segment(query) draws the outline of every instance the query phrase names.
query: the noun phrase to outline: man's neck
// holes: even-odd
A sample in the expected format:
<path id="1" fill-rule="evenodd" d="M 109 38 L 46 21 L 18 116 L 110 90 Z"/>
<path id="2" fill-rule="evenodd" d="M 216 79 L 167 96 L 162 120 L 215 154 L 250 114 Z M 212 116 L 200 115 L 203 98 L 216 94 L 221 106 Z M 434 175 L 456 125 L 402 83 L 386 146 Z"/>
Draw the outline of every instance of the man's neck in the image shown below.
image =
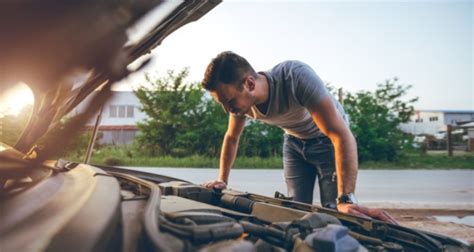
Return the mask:
<path id="1" fill-rule="evenodd" d="M 256 80 L 256 85 L 255 99 L 256 97 L 255 104 L 258 105 L 263 104 L 268 102 L 269 96 L 269 84 L 267 79 L 265 75 L 258 73 L 258 76 Z"/>
<path id="2" fill-rule="evenodd" d="M 256 92 L 255 96 L 256 100 L 255 99 L 255 104 L 259 111 L 264 114 L 267 114 L 268 109 L 269 95 L 269 84 L 267 79 L 265 75 L 261 74 L 258 74 L 258 76 L 256 80 Z"/>

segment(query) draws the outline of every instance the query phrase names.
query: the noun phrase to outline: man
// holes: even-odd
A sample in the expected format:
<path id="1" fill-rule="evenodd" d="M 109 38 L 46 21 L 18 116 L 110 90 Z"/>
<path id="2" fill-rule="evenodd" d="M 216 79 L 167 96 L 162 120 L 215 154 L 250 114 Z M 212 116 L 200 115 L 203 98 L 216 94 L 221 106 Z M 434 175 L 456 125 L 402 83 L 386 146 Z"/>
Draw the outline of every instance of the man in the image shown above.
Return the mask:
<path id="1" fill-rule="evenodd" d="M 202 85 L 229 113 L 228 129 L 224 137 L 220 160 L 220 167 L 218 179 L 204 184 L 207 188 L 226 188 L 231 168 L 236 157 L 239 140 L 247 117 L 280 127 L 285 131 L 283 151 L 284 173 L 289 195 L 296 201 L 312 204 L 315 179 L 318 178 L 321 202 L 324 207 L 337 208 L 338 211 L 368 218 L 372 217 L 392 223 L 397 222 L 385 212 L 378 209 L 371 209 L 358 205 L 354 194 L 357 174 L 357 149 L 355 140 L 349 128 L 343 108 L 329 93 L 323 82 L 309 66 L 299 61 L 284 61 L 268 71 L 257 73 L 244 58 L 232 52 L 228 51 L 220 54 L 208 65 Z"/>

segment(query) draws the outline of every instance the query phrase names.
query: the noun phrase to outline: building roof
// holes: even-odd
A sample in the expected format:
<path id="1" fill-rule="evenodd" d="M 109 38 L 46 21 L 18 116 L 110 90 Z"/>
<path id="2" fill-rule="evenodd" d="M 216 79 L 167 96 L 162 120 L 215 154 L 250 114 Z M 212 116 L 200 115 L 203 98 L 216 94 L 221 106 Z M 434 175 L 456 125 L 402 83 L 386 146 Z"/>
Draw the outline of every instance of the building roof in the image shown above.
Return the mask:
<path id="1" fill-rule="evenodd" d="M 119 131 L 134 131 L 138 130 L 138 127 L 135 125 L 100 125 L 99 128 L 99 130 L 104 131 L 102 130 Z M 86 125 L 85 127 L 90 130 L 94 128 L 94 125 Z"/>
<path id="2" fill-rule="evenodd" d="M 474 122 L 469 122 L 471 123 L 468 123 L 460 125 L 460 127 L 465 128 L 474 128 Z"/>
<path id="3" fill-rule="evenodd" d="M 423 112 L 432 112 L 449 113 L 463 114 L 470 113 L 474 113 L 474 110 L 457 110 L 441 109 L 439 110 L 416 110 L 414 111 Z"/>

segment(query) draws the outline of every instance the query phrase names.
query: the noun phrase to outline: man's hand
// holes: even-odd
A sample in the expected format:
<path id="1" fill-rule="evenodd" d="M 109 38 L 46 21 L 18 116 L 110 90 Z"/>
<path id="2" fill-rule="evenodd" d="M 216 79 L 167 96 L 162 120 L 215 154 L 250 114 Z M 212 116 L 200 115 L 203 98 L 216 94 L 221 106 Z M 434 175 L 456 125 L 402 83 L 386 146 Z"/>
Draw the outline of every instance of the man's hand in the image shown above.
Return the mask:
<path id="1" fill-rule="evenodd" d="M 391 224 L 399 225 L 397 221 L 390 215 L 385 211 L 380 209 L 374 208 L 368 208 L 360 205 L 352 204 L 338 204 L 336 209 L 340 212 L 349 214 L 370 219 L 374 218 Z"/>
<path id="2" fill-rule="evenodd" d="M 227 187 L 227 183 L 221 180 L 214 180 L 203 183 L 202 186 L 203 186 L 210 189 L 216 188 L 217 189 L 225 189 Z"/>

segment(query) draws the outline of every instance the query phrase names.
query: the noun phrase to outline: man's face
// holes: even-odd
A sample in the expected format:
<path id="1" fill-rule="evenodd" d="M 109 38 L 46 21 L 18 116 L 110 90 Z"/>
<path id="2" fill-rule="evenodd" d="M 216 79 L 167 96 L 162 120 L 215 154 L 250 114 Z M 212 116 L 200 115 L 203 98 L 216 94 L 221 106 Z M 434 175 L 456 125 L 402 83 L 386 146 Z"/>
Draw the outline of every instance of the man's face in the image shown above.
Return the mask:
<path id="1" fill-rule="evenodd" d="M 245 115 L 255 103 L 255 98 L 252 91 L 247 83 L 247 79 L 246 79 L 241 90 L 238 89 L 237 85 L 231 84 L 225 84 L 219 83 L 215 91 L 211 91 L 211 94 L 215 100 L 221 104 L 226 112 L 238 115 Z"/>

